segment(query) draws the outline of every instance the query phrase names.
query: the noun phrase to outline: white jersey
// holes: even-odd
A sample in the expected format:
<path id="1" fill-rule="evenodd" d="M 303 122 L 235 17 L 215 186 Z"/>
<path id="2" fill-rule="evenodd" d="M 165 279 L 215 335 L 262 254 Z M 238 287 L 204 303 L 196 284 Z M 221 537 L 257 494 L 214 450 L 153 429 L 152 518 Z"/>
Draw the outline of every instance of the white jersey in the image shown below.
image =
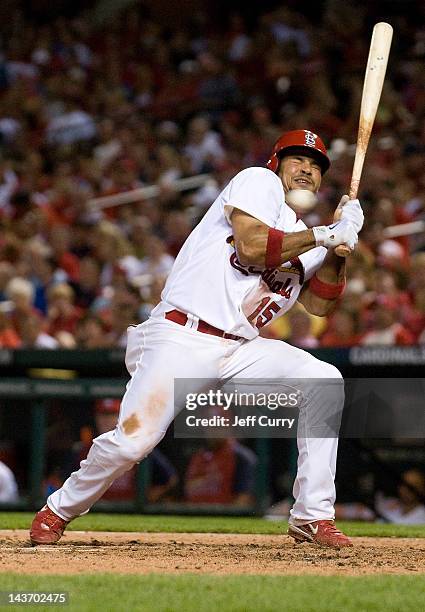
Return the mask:
<path id="1" fill-rule="evenodd" d="M 266 269 L 253 266 L 243 266 L 238 259 L 232 236 L 231 213 L 236 208 L 249 214 L 270 227 L 287 232 L 305 231 L 306 226 L 286 203 L 282 183 L 278 176 L 267 168 L 253 167 L 239 172 L 222 191 L 203 218 L 190 234 L 179 253 L 163 290 L 161 303 L 151 312 L 153 317 L 163 316 L 166 311 L 174 309 L 189 313 L 226 332 L 249 339 L 255 338 L 259 333 L 259 329 L 289 310 L 298 298 L 302 286 L 322 264 L 327 251 L 323 246 L 314 248 L 275 269 Z"/>

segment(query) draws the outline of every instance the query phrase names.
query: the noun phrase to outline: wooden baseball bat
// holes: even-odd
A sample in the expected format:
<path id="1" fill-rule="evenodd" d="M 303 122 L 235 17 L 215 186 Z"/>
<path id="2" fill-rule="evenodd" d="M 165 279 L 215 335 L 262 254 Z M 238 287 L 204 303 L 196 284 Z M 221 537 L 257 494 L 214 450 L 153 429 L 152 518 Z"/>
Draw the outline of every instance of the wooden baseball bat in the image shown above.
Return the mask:
<path id="1" fill-rule="evenodd" d="M 381 21 L 375 25 L 373 30 L 366 69 L 360 111 L 359 124 L 354 163 L 349 192 L 349 199 L 356 199 L 366 153 L 382 91 L 392 39 L 393 29 L 391 25 Z M 335 250 L 340 257 L 347 257 L 351 252 L 349 248 L 340 244 Z"/>

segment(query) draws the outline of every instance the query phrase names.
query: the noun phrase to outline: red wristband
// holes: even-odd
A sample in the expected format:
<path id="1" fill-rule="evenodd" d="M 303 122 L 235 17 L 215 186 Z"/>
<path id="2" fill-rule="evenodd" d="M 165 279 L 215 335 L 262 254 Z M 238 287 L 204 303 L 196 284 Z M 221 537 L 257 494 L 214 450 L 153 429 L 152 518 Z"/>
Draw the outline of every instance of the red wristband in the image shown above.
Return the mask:
<path id="1" fill-rule="evenodd" d="M 277 268 L 282 262 L 282 247 L 284 232 L 273 228 L 269 228 L 267 242 L 265 264 L 267 269 Z"/>
<path id="2" fill-rule="evenodd" d="M 319 297 L 324 299 L 331 300 L 338 298 L 344 292 L 345 286 L 345 281 L 340 284 L 332 284 L 322 281 L 314 274 L 309 283 L 309 288 L 313 294 Z"/>

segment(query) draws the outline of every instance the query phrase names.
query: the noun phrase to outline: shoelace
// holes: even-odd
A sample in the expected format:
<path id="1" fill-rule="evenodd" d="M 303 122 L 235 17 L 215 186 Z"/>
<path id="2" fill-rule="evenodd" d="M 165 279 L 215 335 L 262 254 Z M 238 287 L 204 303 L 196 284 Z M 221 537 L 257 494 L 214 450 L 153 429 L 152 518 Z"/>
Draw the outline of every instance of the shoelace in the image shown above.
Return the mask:
<path id="1" fill-rule="evenodd" d="M 64 523 L 66 523 L 65 521 L 50 511 L 43 519 L 42 522 L 48 525 L 48 527 L 53 529 L 56 527 L 61 528 Z"/>
<path id="2" fill-rule="evenodd" d="M 334 522 L 331 521 L 327 521 L 323 526 L 323 530 L 329 534 L 338 535 L 344 535 L 336 526 Z"/>

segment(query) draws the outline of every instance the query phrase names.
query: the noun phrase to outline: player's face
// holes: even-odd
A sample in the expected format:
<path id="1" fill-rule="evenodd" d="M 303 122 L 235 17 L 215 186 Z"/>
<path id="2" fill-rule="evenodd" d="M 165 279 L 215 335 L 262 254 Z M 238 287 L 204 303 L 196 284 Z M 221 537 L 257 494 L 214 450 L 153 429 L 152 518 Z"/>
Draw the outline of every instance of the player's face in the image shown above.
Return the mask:
<path id="1" fill-rule="evenodd" d="M 309 190 L 315 193 L 319 190 L 321 182 L 321 170 L 320 166 L 316 160 L 310 157 L 301 155 L 289 155 L 282 158 L 279 169 L 278 174 L 282 182 L 285 192 L 296 189 L 304 189 Z"/>

